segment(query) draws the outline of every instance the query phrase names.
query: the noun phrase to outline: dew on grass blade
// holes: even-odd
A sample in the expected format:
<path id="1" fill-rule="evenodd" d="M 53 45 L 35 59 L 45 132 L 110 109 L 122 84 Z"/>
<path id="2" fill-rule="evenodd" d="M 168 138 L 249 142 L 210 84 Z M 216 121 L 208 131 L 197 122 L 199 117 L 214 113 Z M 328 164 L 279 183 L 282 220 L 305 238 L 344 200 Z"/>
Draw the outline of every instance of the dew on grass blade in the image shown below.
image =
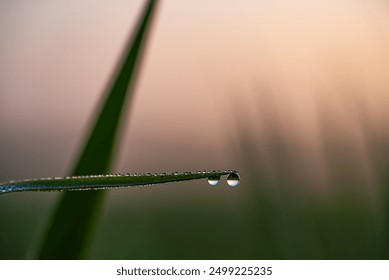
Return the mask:
<path id="1" fill-rule="evenodd" d="M 203 179 L 208 179 L 208 183 L 212 186 L 216 186 L 220 181 L 221 176 L 228 175 L 227 181 L 230 186 L 234 187 L 238 185 L 240 181 L 238 171 L 229 170 L 223 171 L 213 171 L 205 172 L 201 171 L 197 172 L 171 173 L 157 173 L 153 174 L 149 173 L 145 174 L 138 173 L 89 175 L 79 176 L 56 177 L 33 179 L 27 179 L 0 183 L 0 194 L 24 191 L 70 191 L 93 190 L 112 189 L 130 187 L 155 185 L 183 181 Z"/>
<path id="2" fill-rule="evenodd" d="M 218 183 L 220 182 L 220 176 L 211 176 L 208 178 L 208 182 L 211 186 L 215 186 L 219 184 Z"/>
<path id="3" fill-rule="evenodd" d="M 239 174 L 235 173 L 230 173 L 232 174 L 229 174 L 227 178 L 227 182 L 229 186 L 234 187 L 238 186 L 240 183 L 240 178 Z"/>

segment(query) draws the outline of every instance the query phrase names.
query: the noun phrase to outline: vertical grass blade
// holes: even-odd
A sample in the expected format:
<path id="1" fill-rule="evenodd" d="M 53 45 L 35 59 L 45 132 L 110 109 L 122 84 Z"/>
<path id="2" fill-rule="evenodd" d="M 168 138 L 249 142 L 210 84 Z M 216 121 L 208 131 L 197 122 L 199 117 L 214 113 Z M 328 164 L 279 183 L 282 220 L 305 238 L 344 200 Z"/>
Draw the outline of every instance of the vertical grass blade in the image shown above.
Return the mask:
<path id="1" fill-rule="evenodd" d="M 155 12 L 157 0 L 149 0 L 146 4 L 123 58 L 121 68 L 119 68 L 111 86 L 109 92 L 87 141 L 78 161 L 71 175 L 82 175 L 103 174 L 109 171 L 119 129 L 120 120 L 125 103 L 131 96 L 137 72 L 137 68 L 143 51 L 145 42 L 151 22 Z M 75 259 L 84 258 L 95 222 L 99 214 L 99 210 L 105 193 L 103 190 L 93 192 L 65 192 L 61 197 L 51 222 L 40 246 L 34 257 L 42 259 Z"/>

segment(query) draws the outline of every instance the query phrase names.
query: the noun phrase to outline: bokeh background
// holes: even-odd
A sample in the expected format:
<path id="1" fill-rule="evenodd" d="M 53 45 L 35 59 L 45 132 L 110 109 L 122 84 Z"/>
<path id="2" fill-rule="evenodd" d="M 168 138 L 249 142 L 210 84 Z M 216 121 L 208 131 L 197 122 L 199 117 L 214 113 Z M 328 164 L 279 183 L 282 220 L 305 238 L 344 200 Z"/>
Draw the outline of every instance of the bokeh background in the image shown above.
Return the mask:
<path id="1" fill-rule="evenodd" d="M 163 172 L 224 169 L 241 169 L 242 182 L 238 188 L 229 188 L 225 182 L 213 188 L 204 181 L 179 183 L 146 188 L 115 190 L 109 192 L 89 257 L 95 259 L 389 259 L 389 178 L 388 174 L 389 138 L 387 127 L 389 115 L 389 5 L 383 0 L 362 1 L 338 0 L 259 1 L 255 0 L 235 1 L 165 1 L 160 3 L 137 85 L 135 98 L 123 124 L 123 130 L 113 172 Z M 0 182 L 16 179 L 67 175 L 83 142 L 95 109 L 108 82 L 141 9 L 145 1 L 6 1 L 0 1 Z M 0 196 L 0 259 L 22 259 L 31 241 L 47 219 L 59 193 L 17 193 Z"/>

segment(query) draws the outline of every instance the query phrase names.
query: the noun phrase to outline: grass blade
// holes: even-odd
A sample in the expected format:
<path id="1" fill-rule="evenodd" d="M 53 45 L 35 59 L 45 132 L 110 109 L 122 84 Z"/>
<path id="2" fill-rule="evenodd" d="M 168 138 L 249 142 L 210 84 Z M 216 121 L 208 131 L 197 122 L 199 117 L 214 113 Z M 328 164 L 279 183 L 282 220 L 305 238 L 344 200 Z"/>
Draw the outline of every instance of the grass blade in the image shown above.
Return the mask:
<path id="1" fill-rule="evenodd" d="M 150 24 L 158 1 L 149 0 L 139 21 L 135 33 L 126 50 L 122 65 L 117 74 L 95 124 L 78 161 L 71 175 L 88 175 L 108 173 L 114 151 L 120 120 L 126 99 L 129 99 L 130 92 L 134 85 L 137 69 Z M 88 246 L 89 236 L 93 229 L 94 223 L 98 215 L 101 203 L 104 196 L 104 191 L 94 192 L 65 192 L 60 199 L 59 203 L 45 237 L 35 257 L 43 259 L 77 259 L 85 257 L 86 250 Z"/>
<path id="2" fill-rule="evenodd" d="M 0 194 L 25 191 L 71 191 L 94 190 L 145 186 L 191 180 L 202 179 L 206 178 L 213 179 L 215 186 L 219 181 L 221 176 L 226 175 L 230 175 L 229 178 L 237 176 L 239 179 L 238 171 L 230 170 L 224 171 L 204 171 L 179 173 L 177 172 L 169 174 L 164 173 L 146 174 L 118 174 L 102 175 L 80 176 L 35 179 L 16 181 L 0 184 Z"/>

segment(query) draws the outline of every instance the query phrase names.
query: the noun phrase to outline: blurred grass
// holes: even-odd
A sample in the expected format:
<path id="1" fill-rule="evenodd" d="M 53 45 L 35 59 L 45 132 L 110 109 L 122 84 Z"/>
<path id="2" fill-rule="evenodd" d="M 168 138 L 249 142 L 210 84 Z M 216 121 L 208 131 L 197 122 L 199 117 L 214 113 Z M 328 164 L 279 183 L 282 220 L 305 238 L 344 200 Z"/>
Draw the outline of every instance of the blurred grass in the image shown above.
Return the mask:
<path id="1" fill-rule="evenodd" d="M 155 200 L 135 198 L 124 204 L 110 204 L 92 253 L 93 258 L 132 259 L 354 259 L 388 259 L 387 242 L 387 223 L 384 213 L 376 210 L 381 203 L 386 204 L 387 198 L 382 196 L 371 199 L 371 184 L 367 179 L 360 156 L 360 148 L 347 137 L 346 132 L 339 132 L 336 116 L 329 118 L 325 103 L 318 103 L 318 123 L 321 133 L 324 179 L 312 173 L 315 168 L 306 165 L 308 148 L 284 132 L 271 98 L 258 101 L 257 119 L 265 120 L 261 128 L 253 126 L 244 114 L 246 108 L 238 108 L 234 102 L 235 127 L 229 121 L 229 135 L 234 135 L 235 149 L 230 151 L 242 171 L 242 182 L 238 192 L 228 193 L 224 189 L 215 190 L 220 197 L 204 203 L 200 198 L 193 199 L 191 195 L 182 195 L 175 199 L 159 190 Z M 370 125 L 357 122 L 366 137 L 371 161 L 383 192 L 386 183 L 385 154 L 389 142 L 369 130 Z M 253 133 L 261 129 L 266 132 L 259 137 Z M 108 243 L 113 247 L 109 250 L 104 246 Z M 203 195 L 211 195 L 206 190 Z"/>
<path id="2" fill-rule="evenodd" d="M 120 130 L 120 121 L 126 102 L 131 96 L 135 81 L 138 66 L 148 31 L 153 15 L 157 1 L 150 0 L 145 4 L 144 11 L 139 20 L 133 37 L 129 42 L 120 66 L 110 85 L 107 98 L 102 105 L 101 111 L 96 118 L 96 122 L 75 166 L 72 175 L 84 175 L 105 174 L 109 172 L 118 134 Z M 93 237 L 93 233 L 105 193 L 104 191 L 94 191 L 92 192 L 65 192 L 61 198 L 45 233 L 41 244 L 32 246 L 37 248 L 38 252 L 31 255 L 41 259 L 77 259 L 86 257 L 90 241 Z"/>

